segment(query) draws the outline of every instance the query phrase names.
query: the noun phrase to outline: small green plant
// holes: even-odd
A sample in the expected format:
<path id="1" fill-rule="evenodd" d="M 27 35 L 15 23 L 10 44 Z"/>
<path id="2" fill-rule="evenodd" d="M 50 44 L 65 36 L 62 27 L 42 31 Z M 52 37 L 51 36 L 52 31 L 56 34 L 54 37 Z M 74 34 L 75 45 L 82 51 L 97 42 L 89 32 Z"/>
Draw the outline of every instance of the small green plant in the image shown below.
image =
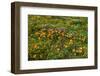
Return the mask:
<path id="1" fill-rule="evenodd" d="M 32 15 L 28 15 L 28 60 L 42 60 L 59 59 L 66 59 L 83 58 L 87 58 L 88 49 L 87 45 L 88 43 L 88 39 L 87 41 L 88 37 L 87 35 L 88 29 L 88 18 L 86 17 L 79 17 L 63 16 L 40 16 Z"/>

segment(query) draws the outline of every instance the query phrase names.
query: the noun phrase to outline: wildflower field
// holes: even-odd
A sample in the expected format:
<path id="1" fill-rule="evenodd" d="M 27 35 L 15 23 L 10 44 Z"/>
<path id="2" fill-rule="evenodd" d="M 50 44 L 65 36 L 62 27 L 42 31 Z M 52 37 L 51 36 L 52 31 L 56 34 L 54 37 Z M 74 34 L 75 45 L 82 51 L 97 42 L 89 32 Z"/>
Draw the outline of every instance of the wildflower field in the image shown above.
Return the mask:
<path id="1" fill-rule="evenodd" d="M 28 15 L 28 60 L 43 60 L 60 59 L 70 59 L 87 58 L 88 56 L 88 18 L 86 17 L 82 17 L 66 16 L 52 16 L 36 15 Z"/>

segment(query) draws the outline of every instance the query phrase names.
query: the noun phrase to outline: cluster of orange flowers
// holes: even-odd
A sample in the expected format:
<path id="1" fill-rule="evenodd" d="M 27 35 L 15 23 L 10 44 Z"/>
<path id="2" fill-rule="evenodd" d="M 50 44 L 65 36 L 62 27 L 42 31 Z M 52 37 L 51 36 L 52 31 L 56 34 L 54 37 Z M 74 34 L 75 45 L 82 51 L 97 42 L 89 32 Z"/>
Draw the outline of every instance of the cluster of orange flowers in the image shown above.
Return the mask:
<path id="1" fill-rule="evenodd" d="M 77 53 L 82 53 L 84 51 L 83 47 L 79 47 L 77 50 L 73 49 L 72 52 Z"/>
<path id="2" fill-rule="evenodd" d="M 64 35 L 64 31 L 59 30 L 55 29 L 47 29 L 49 30 L 44 29 L 46 30 L 42 29 L 39 31 L 34 33 L 34 35 L 36 35 L 37 36 L 39 41 L 41 41 L 43 37 L 46 37 L 48 39 L 52 39 L 55 34 L 59 34 L 58 38 L 65 36 Z M 33 43 L 33 45 L 32 45 L 34 49 L 39 48 L 39 46 L 38 45 Z M 66 44 L 65 47 L 67 47 Z M 45 47 L 45 46 L 44 45 L 44 47 Z"/>
<path id="3" fill-rule="evenodd" d="M 60 30 L 52 29 L 48 29 L 46 32 L 41 30 L 42 31 L 35 32 L 35 35 L 38 36 L 39 41 L 40 39 L 41 38 L 43 37 L 52 38 L 54 33 L 58 33 L 60 36 L 64 36 L 65 34 L 65 32 Z"/>
<path id="4" fill-rule="evenodd" d="M 40 31 L 34 33 L 35 36 L 37 36 L 39 42 L 40 41 L 41 42 L 42 38 L 51 39 L 52 40 L 53 37 L 55 34 L 58 34 L 58 39 L 62 37 L 63 38 L 65 36 L 65 31 L 64 30 L 58 30 L 58 29 L 48 29 L 48 30 L 45 29 L 45 30 L 44 29 L 41 29 Z M 83 49 L 83 47 L 79 47 L 79 48 L 77 48 L 77 50 L 74 49 L 72 49 L 72 52 L 76 54 L 76 53 L 82 53 L 84 49 Z M 64 48 L 67 48 L 74 43 L 74 40 L 72 39 L 69 40 L 69 42 L 67 42 L 68 44 L 64 44 L 63 46 L 64 46 Z M 34 42 L 33 45 L 32 45 L 34 49 L 36 49 L 39 48 L 39 45 L 34 43 Z M 57 44 L 57 51 L 59 51 L 60 50 L 60 48 L 59 49 Z M 46 45 L 43 45 L 43 48 L 45 48 L 46 47 Z M 55 47 L 56 47 L 56 44 Z M 66 41 L 67 41 L 67 40 Z"/>

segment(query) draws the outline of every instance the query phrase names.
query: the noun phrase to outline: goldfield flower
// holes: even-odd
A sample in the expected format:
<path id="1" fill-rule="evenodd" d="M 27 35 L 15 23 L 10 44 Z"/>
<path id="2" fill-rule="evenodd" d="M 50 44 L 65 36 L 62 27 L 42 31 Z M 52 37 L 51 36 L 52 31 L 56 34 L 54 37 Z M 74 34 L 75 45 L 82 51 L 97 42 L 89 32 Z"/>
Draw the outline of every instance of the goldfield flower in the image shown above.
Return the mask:
<path id="1" fill-rule="evenodd" d="M 39 32 L 35 32 L 35 34 L 37 37 L 40 33 Z"/>
<path id="2" fill-rule="evenodd" d="M 32 58 L 36 58 L 36 54 L 32 56 L 34 57 Z"/>
<path id="3" fill-rule="evenodd" d="M 60 49 L 61 48 L 57 48 L 58 52 Z"/>
<path id="4" fill-rule="evenodd" d="M 61 36 L 64 36 L 64 32 L 61 32 Z"/>
<path id="5" fill-rule="evenodd" d="M 71 40 L 70 38 L 70 42 L 73 42 L 72 38 Z"/>
<path id="6" fill-rule="evenodd" d="M 78 49 L 82 50 L 84 48 L 81 47 Z"/>
<path id="7" fill-rule="evenodd" d="M 78 53 L 82 53 L 82 50 L 78 50 Z"/>
<path id="8" fill-rule="evenodd" d="M 46 33 L 45 32 L 41 32 L 40 37 L 45 37 Z"/>
<path id="9" fill-rule="evenodd" d="M 71 39 L 70 38 L 69 44 L 73 44 L 73 40 Z"/>
<path id="10" fill-rule="evenodd" d="M 80 50 L 80 53 L 84 52 L 82 51 L 84 50 Z"/>
<path id="11" fill-rule="evenodd" d="M 83 52 L 83 48 L 81 46 L 79 49 L 80 54 L 81 53 Z"/>
<path id="12" fill-rule="evenodd" d="M 39 38 L 38 36 L 38 40 L 41 40 L 40 36 Z"/>
<path id="13" fill-rule="evenodd" d="M 56 49 L 58 46 L 59 45 L 55 45 Z"/>
<path id="14" fill-rule="evenodd" d="M 47 31 L 48 34 L 52 34 L 52 32 L 51 31 Z"/>
<path id="15" fill-rule="evenodd" d="M 55 31 L 53 28 L 51 32 L 54 33 Z"/>
<path id="16" fill-rule="evenodd" d="M 46 36 L 49 38 L 50 38 L 52 34 L 50 33 Z"/>
<path id="17" fill-rule="evenodd" d="M 72 52 L 76 52 L 75 48 L 74 50 L 73 48 Z"/>
<path id="18" fill-rule="evenodd" d="M 35 48 L 38 48 L 38 46 L 39 45 L 35 44 L 34 43 L 33 48 L 37 49 Z"/>
<path id="19" fill-rule="evenodd" d="M 40 33 L 43 35 L 46 35 L 46 33 L 44 32 Z"/>
<path id="20" fill-rule="evenodd" d="M 81 47 L 75 52 L 80 53 L 84 52 L 83 51 L 83 48 Z"/>
<path id="21" fill-rule="evenodd" d="M 73 54 L 76 56 L 76 53 Z"/>
<path id="22" fill-rule="evenodd" d="M 65 45 L 63 46 L 66 48 L 69 46 Z"/>

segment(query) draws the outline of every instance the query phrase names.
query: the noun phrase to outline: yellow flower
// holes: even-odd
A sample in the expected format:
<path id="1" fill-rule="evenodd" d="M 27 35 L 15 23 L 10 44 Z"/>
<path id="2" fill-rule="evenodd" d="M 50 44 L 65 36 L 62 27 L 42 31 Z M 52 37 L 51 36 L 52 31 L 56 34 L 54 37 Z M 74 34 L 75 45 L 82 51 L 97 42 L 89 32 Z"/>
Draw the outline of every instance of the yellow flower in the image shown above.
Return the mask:
<path id="1" fill-rule="evenodd" d="M 83 48 L 81 46 L 79 49 L 80 54 L 81 53 L 83 52 Z"/>
<path id="2" fill-rule="evenodd" d="M 61 32 L 61 36 L 64 36 L 64 32 Z"/>
<path id="3" fill-rule="evenodd" d="M 40 36 L 39 38 L 38 36 L 38 40 L 41 40 Z"/>
<path id="4" fill-rule="evenodd" d="M 71 39 L 70 38 L 69 44 L 73 44 L 73 40 Z"/>
<path id="5" fill-rule="evenodd" d="M 75 52 L 80 53 L 84 52 L 83 51 L 83 48 L 81 47 Z"/>
<path id="6" fill-rule="evenodd" d="M 44 35 L 47 33 L 43 32 L 40 34 Z"/>
<path id="7" fill-rule="evenodd" d="M 71 50 L 74 52 L 75 52 L 75 49 Z"/>
<path id="8" fill-rule="evenodd" d="M 78 50 L 78 53 L 82 53 L 82 50 Z"/>
<path id="9" fill-rule="evenodd" d="M 35 35 L 39 35 L 40 33 L 39 32 L 35 32 Z"/>
<path id="10" fill-rule="evenodd" d="M 38 45 L 34 44 L 36 45 L 33 45 L 33 48 L 36 48 L 34 49 L 38 48 Z"/>
<path id="11" fill-rule="evenodd" d="M 36 58 L 36 54 L 32 56 L 34 57 L 32 58 Z"/>
<path id="12" fill-rule="evenodd" d="M 73 42 L 72 38 L 70 41 L 71 42 Z"/>
<path id="13" fill-rule="evenodd" d="M 47 36 L 48 38 L 51 37 L 51 34 L 48 34 Z"/>
<path id="14" fill-rule="evenodd" d="M 73 54 L 76 56 L 76 53 Z"/>
<path id="15" fill-rule="evenodd" d="M 63 46 L 66 48 L 69 46 L 65 45 Z"/>
<path id="16" fill-rule="evenodd" d="M 81 47 L 78 49 L 82 50 L 84 48 Z"/>
<path id="17" fill-rule="evenodd" d="M 58 51 L 61 49 L 57 48 Z"/>
<path id="18" fill-rule="evenodd" d="M 47 34 L 45 32 L 41 32 L 40 36 L 42 37 L 43 35 L 43 37 Z"/>
<path id="19" fill-rule="evenodd" d="M 48 32 L 49 34 L 53 34 L 55 31 L 53 29 L 49 29 Z"/>

